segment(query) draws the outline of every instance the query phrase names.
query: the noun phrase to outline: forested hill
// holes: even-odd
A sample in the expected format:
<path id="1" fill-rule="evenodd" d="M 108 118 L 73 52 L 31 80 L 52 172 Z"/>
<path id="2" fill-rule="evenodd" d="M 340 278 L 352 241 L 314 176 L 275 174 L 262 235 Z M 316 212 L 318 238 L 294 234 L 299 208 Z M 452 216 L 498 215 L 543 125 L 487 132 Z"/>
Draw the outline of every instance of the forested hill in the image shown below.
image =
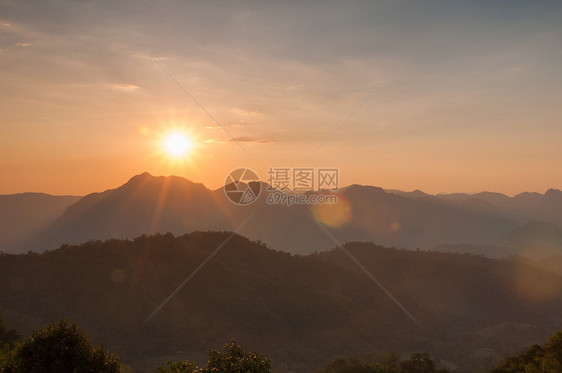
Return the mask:
<path id="1" fill-rule="evenodd" d="M 519 262 L 487 259 L 477 256 L 391 249 L 367 243 L 349 243 L 346 248 L 418 321 L 414 323 L 341 249 L 305 256 L 296 256 L 269 249 L 263 244 L 235 235 L 148 322 L 146 318 L 230 236 L 228 232 L 195 232 L 178 238 L 170 234 L 139 237 L 133 240 L 91 241 L 78 246 L 66 246 L 42 254 L 0 255 L 0 314 L 15 328 L 27 334 L 34 328 L 66 316 L 79 323 L 96 342 L 103 342 L 137 372 L 149 371 L 169 358 L 202 359 L 208 346 L 221 344 L 230 337 L 236 337 L 250 349 L 265 352 L 282 371 L 308 372 L 337 357 L 391 351 L 400 352 L 427 351 L 437 360 L 447 360 L 467 373 L 481 367 L 489 368 L 504 356 L 530 344 L 538 343 L 561 327 L 562 303 L 562 277 Z"/>

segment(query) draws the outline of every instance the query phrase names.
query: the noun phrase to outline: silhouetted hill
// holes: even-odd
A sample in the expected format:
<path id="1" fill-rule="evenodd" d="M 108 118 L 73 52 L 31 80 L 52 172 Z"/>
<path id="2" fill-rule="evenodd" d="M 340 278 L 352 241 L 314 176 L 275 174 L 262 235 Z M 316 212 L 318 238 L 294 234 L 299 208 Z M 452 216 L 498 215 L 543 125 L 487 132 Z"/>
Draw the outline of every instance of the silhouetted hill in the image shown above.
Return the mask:
<path id="1" fill-rule="evenodd" d="M 228 228 L 223 215 L 213 199 L 212 193 L 201 184 L 197 184 L 183 178 L 173 176 L 165 177 L 155 177 L 145 173 L 134 177 L 119 188 L 87 195 L 71 206 L 52 226 L 33 241 L 33 248 L 52 248 L 64 243 L 78 243 L 93 239 L 124 238 L 159 232 L 183 233 L 194 230 Z"/>
<path id="2" fill-rule="evenodd" d="M 350 186 L 341 192 L 351 203 L 353 211 L 353 225 L 359 228 L 364 232 L 366 237 L 360 239 L 369 240 L 386 245 L 427 248 L 441 243 L 457 243 L 470 242 L 475 244 L 491 242 L 501 232 L 506 231 L 513 226 L 512 222 L 500 214 L 491 214 L 487 211 L 483 213 L 462 207 L 444 204 L 437 200 L 422 198 L 415 199 L 407 198 L 385 192 L 379 188 L 360 186 Z M 340 241 L 352 241 L 353 237 L 344 236 Z"/>
<path id="3" fill-rule="evenodd" d="M 512 197 L 497 193 L 485 192 L 473 194 L 455 193 L 457 194 L 440 194 L 435 197 L 452 204 L 461 204 L 470 199 L 478 199 L 487 202 L 496 209 L 511 218 L 521 223 L 531 220 L 536 220 L 548 222 L 562 226 L 562 191 L 555 189 L 549 189 L 545 194 L 524 192 Z"/>
<path id="4" fill-rule="evenodd" d="M 496 259 L 509 257 L 518 254 L 513 247 L 490 244 L 492 245 L 475 245 L 466 243 L 464 244 L 449 244 L 439 245 L 432 248 L 433 251 L 449 253 L 468 253 L 485 256 L 489 258 L 496 258 Z"/>
<path id="5" fill-rule="evenodd" d="M 181 234 L 197 230 L 237 230 L 242 235 L 267 242 L 273 248 L 295 253 L 308 253 L 328 247 L 334 243 L 317 224 L 315 219 L 338 219 L 339 215 L 348 215 L 341 224 L 326 228 L 341 242 L 357 240 L 374 241 L 385 245 L 412 248 L 428 248 L 439 244 L 469 242 L 475 244 L 491 243 L 517 225 L 492 208 L 474 207 L 474 203 L 451 205 L 437 198 L 414 199 L 393 194 L 376 187 L 355 185 L 344 188 L 337 194 L 342 202 L 318 215 L 310 205 L 297 205 L 269 204 L 267 200 L 266 183 L 260 185 L 263 191 L 257 202 L 247 206 L 238 206 L 228 200 L 223 189 L 211 190 L 180 177 L 155 177 L 146 173 L 134 177 L 118 188 L 88 195 L 73 205 L 50 227 L 21 248 L 24 252 L 30 249 L 40 251 L 54 248 L 63 243 L 78 243 L 92 239 L 125 238 L 147 233 L 166 232 Z M 319 193 L 309 191 L 308 196 Z"/>
<path id="6" fill-rule="evenodd" d="M 488 192 L 481 192 L 479 193 L 471 194 L 463 193 L 441 194 L 436 195 L 436 197 L 446 201 L 452 202 L 461 203 L 467 199 L 474 198 L 482 200 L 499 206 L 507 204 L 512 199 L 505 195 L 500 193 Z"/>
<path id="7" fill-rule="evenodd" d="M 544 258 L 538 261 L 538 265 L 542 268 L 549 270 L 556 273 L 560 275 L 562 275 L 562 254 L 557 254 L 559 255 L 555 255 L 545 258 Z"/>
<path id="8" fill-rule="evenodd" d="M 410 192 L 400 191 L 402 190 L 390 189 L 385 189 L 385 193 L 386 192 L 414 199 L 425 198 L 437 198 L 418 189 Z"/>
<path id="9" fill-rule="evenodd" d="M 509 232 L 500 238 L 497 242 L 500 245 L 513 247 L 517 249 L 515 253 L 522 255 L 543 257 L 562 253 L 562 228 L 554 224 L 532 220 L 521 226 Z M 533 252 L 533 255 L 528 254 Z"/>
<path id="10" fill-rule="evenodd" d="M 64 212 L 66 208 L 80 199 L 82 197 L 74 196 L 56 196 L 40 193 L 20 193 L 22 194 L 0 195 L 0 250 L 9 252 L 24 241 L 35 234 L 39 231 L 45 229 L 50 225 Z"/>
<path id="11" fill-rule="evenodd" d="M 512 197 L 499 193 L 488 192 L 474 193 L 476 194 L 459 193 L 430 195 L 418 190 L 411 192 L 405 192 L 397 190 L 389 190 L 387 192 L 414 199 L 438 199 L 444 202 L 455 205 L 472 204 L 478 204 L 489 209 L 493 207 L 493 209 L 521 223 L 534 219 L 562 225 L 562 191 L 555 189 L 549 189 L 546 193 L 542 194 L 534 192 L 524 192 Z"/>
<path id="12" fill-rule="evenodd" d="M 217 346 L 235 335 L 247 348 L 267 353 L 282 371 L 305 372 L 321 366 L 337 357 L 389 351 L 403 352 L 426 351 L 436 358 L 448 360 L 470 372 L 497 362 L 506 354 L 543 339 L 562 325 L 562 277 L 516 261 L 486 259 L 478 256 L 390 249 L 367 243 L 352 243 L 345 246 L 416 318 L 419 324 L 411 321 L 367 275 L 339 249 L 308 256 L 296 256 L 269 249 L 265 246 L 236 235 L 147 322 L 146 318 L 230 236 L 225 232 L 196 232 L 176 238 L 170 234 L 138 237 L 133 240 L 92 241 L 78 246 L 65 246 L 42 254 L 0 255 L 0 313 L 12 326 L 26 334 L 33 328 L 66 316 L 79 323 L 96 342 L 102 341 L 138 372 L 144 372 L 168 359 L 200 359 L 209 346 Z"/>

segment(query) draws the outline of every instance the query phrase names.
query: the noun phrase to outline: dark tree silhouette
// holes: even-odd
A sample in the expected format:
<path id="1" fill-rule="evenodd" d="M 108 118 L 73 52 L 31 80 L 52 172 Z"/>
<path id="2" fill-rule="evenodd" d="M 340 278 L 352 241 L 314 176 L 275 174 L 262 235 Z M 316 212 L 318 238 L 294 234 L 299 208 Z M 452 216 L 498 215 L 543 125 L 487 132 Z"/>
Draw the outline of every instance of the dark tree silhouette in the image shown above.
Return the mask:
<path id="1" fill-rule="evenodd" d="M 0 349 L 5 348 L 12 348 L 16 341 L 17 341 L 22 337 L 17 331 L 13 329 L 9 329 L 6 325 L 4 320 L 0 317 Z"/>
<path id="2" fill-rule="evenodd" d="M 95 347 L 82 330 L 74 324 L 63 318 L 59 323 L 51 323 L 35 332 L 20 345 L 16 346 L 14 352 L 1 370 L 2 373 L 37 373 L 60 372 L 87 373 L 119 373 L 121 368 L 118 357 L 108 352 L 103 345 Z"/>
<path id="3" fill-rule="evenodd" d="M 211 350 L 209 353 L 209 359 L 207 365 L 207 372 L 213 372 L 236 373 L 240 372 L 249 373 L 268 373 L 271 369 L 271 363 L 268 357 L 265 355 L 253 352 L 245 352 L 237 343 L 234 339 L 231 342 L 224 345 L 223 351 Z"/>
<path id="4" fill-rule="evenodd" d="M 193 362 L 189 361 L 174 362 L 168 361 L 166 365 L 158 367 L 158 373 L 269 373 L 271 370 L 271 361 L 266 355 L 253 352 L 246 352 L 238 345 L 237 341 L 233 339 L 229 343 L 225 344 L 222 351 L 211 349 L 208 354 L 209 358 L 205 369 L 199 369 Z"/>
<path id="5" fill-rule="evenodd" d="M 508 357 L 502 365 L 495 368 L 491 373 L 516 373 L 520 372 L 533 373 L 558 373 L 562 372 L 562 330 L 547 339 L 547 342 L 544 347 L 537 345 L 531 346 L 527 351 L 519 355 Z"/>
<path id="6" fill-rule="evenodd" d="M 372 358 L 362 361 L 355 357 L 344 359 L 339 359 L 335 360 L 317 373 L 446 373 L 449 371 L 445 369 L 437 370 L 436 365 L 427 353 L 415 353 L 411 355 L 410 359 L 399 362 L 398 355 L 392 354 L 385 357 Z"/>
<path id="7" fill-rule="evenodd" d="M 411 355 L 410 359 L 400 362 L 400 373 L 434 373 L 436 370 L 435 364 L 432 360 L 427 353 L 415 353 Z"/>

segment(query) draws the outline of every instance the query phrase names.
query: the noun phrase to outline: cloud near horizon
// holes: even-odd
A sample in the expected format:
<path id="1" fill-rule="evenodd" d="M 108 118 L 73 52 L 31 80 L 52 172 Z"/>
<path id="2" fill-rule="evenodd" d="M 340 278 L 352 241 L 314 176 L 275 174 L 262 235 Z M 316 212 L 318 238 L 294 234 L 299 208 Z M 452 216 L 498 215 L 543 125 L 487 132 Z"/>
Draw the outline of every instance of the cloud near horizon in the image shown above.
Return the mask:
<path id="1" fill-rule="evenodd" d="M 269 143 L 274 142 L 273 140 L 266 138 L 257 138 L 246 136 L 240 136 L 242 137 L 226 138 L 219 138 L 207 139 L 203 142 L 211 144 L 216 143 L 227 143 L 231 142 L 248 143 Z"/>
<path id="2" fill-rule="evenodd" d="M 439 1 L 369 2 L 308 1 L 293 3 L 240 1 L 235 3 L 169 1 L 164 5 L 151 1 L 87 3 L 64 0 L 26 0 L 0 2 L 0 73 L 1 85 L 0 170 L 7 177 L 0 186 L 0 194 L 32 189 L 55 192 L 60 178 L 73 178 L 64 192 L 80 193 L 108 183 L 100 176 L 85 175 L 88 168 L 98 169 L 119 163 L 111 180 L 120 180 L 143 165 L 155 173 L 187 172 L 150 157 L 152 146 L 134 137 L 140 126 L 151 129 L 150 134 L 170 126 L 186 126 L 202 140 L 201 180 L 217 186 L 229 167 L 246 163 L 247 155 L 236 146 L 218 146 L 233 142 L 219 132 L 204 133 L 214 123 L 153 60 L 153 55 L 179 83 L 240 142 L 270 144 L 255 151 L 264 164 L 256 165 L 297 163 L 328 137 L 407 57 L 412 61 L 368 101 L 315 155 L 315 161 L 339 166 L 354 183 L 374 184 L 392 188 L 438 192 L 495 190 L 506 193 L 562 188 L 557 170 L 562 162 L 562 115 L 559 98 L 562 93 L 562 25 L 562 3 L 513 1 L 444 2 Z"/>

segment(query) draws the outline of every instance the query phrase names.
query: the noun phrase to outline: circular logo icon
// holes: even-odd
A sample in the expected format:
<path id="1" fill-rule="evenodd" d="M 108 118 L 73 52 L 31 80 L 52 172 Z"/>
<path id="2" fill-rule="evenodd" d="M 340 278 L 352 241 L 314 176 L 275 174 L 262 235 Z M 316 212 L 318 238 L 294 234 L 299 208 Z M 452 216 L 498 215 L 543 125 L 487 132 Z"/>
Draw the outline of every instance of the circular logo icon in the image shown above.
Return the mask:
<path id="1" fill-rule="evenodd" d="M 252 170 L 245 168 L 239 168 L 230 172 L 225 179 L 225 183 L 224 190 L 227 197 L 230 201 L 238 205 L 248 205 L 254 202 L 259 197 L 261 190 L 261 183 L 257 174 Z"/>

